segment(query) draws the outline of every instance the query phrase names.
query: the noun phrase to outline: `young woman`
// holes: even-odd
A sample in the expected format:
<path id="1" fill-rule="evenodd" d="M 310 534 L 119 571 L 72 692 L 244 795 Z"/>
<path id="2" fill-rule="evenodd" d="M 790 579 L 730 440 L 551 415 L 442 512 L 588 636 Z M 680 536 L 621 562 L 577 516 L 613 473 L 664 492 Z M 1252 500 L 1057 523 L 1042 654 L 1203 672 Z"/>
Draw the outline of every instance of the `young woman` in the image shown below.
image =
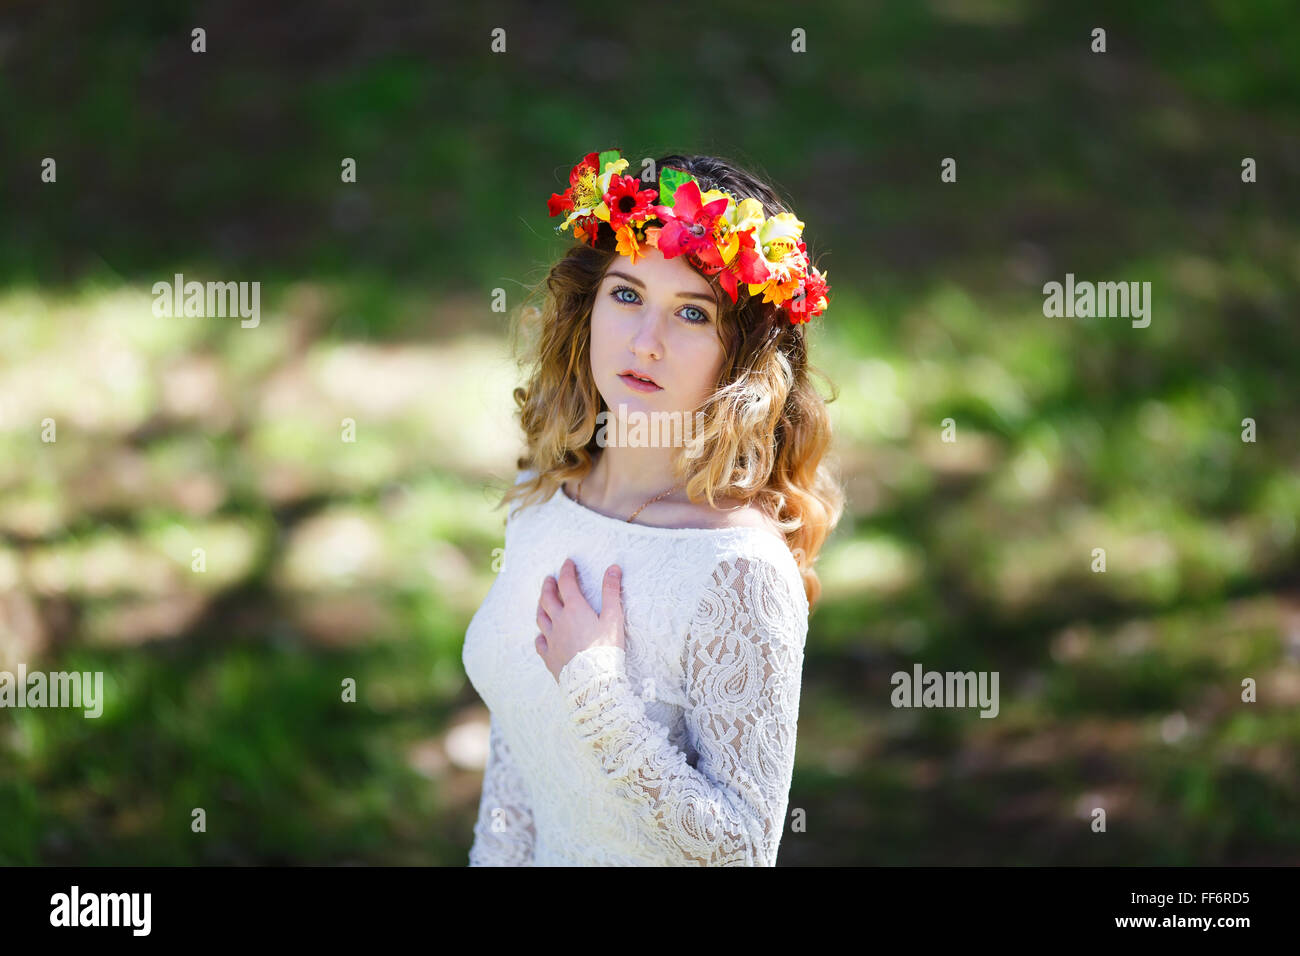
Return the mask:
<path id="1" fill-rule="evenodd" d="M 590 154 L 572 170 L 569 188 L 547 203 L 579 240 L 548 273 L 546 305 L 528 340 L 530 379 L 514 392 L 527 447 L 512 489 L 501 572 L 466 633 L 465 671 L 490 711 L 490 750 L 469 863 L 473 865 L 774 865 L 789 801 L 808 614 L 821 592 L 812 563 L 842 513 L 844 495 L 824 460 L 832 437 L 824 401 L 808 379 L 806 323 L 825 309 L 828 285 L 807 256 L 800 221 L 754 175 L 716 157 L 672 155 L 658 159 L 646 180 L 621 174 L 628 161 L 612 151 Z"/>

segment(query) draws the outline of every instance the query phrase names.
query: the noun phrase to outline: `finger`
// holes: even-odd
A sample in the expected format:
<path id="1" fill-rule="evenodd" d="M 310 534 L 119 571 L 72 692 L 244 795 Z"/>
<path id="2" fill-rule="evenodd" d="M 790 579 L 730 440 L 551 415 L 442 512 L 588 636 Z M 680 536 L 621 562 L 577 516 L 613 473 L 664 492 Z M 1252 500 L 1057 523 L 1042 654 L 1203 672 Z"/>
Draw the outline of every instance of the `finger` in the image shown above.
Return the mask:
<path id="1" fill-rule="evenodd" d="M 548 642 L 544 635 L 540 634 L 535 638 L 535 647 L 540 655 L 545 655 L 548 651 Z"/>
<path id="2" fill-rule="evenodd" d="M 552 601 L 561 606 L 564 606 L 564 601 L 560 599 L 560 589 L 556 587 L 554 575 L 547 575 L 545 580 L 542 581 L 542 598 L 550 597 Z"/>
<path id="3" fill-rule="evenodd" d="M 549 633 L 552 628 L 552 619 L 545 610 L 539 607 L 536 618 L 536 621 L 543 634 Z"/>
<path id="4" fill-rule="evenodd" d="M 601 619 L 608 615 L 621 616 L 622 611 L 621 602 L 621 568 L 617 565 L 612 565 L 605 574 L 603 585 Z"/>
<path id="5" fill-rule="evenodd" d="M 561 600 L 553 582 L 550 586 L 544 589 L 538 603 L 539 608 L 546 611 L 553 618 L 559 615 L 563 610 L 564 606 Z"/>
<path id="6" fill-rule="evenodd" d="M 576 564 L 570 559 L 566 559 L 559 578 L 558 586 L 561 599 L 564 604 L 584 598 L 579 588 L 578 584 Z"/>

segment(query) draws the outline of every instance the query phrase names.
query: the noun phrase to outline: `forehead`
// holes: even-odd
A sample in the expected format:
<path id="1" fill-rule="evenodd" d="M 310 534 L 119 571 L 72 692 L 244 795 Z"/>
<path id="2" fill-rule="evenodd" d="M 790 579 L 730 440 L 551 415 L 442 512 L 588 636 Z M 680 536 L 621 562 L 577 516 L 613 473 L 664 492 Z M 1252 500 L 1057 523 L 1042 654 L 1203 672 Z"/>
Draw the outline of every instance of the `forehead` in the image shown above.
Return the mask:
<path id="1" fill-rule="evenodd" d="M 714 289 L 707 280 L 689 264 L 684 254 L 666 260 L 658 250 L 650 248 L 634 265 L 629 257 L 621 255 L 610 264 L 606 274 L 620 272 L 634 277 L 653 289 L 671 295 L 681 292 L 697 293 L 715 298 Z"/>

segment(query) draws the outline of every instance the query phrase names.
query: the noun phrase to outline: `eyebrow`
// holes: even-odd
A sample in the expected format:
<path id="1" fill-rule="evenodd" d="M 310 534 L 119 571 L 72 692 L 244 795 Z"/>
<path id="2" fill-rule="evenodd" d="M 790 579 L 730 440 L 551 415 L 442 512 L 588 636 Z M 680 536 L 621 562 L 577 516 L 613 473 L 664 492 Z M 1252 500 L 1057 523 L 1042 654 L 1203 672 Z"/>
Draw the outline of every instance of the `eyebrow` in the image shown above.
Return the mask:
<path id="1" fill-rule="evenodd" d="M 713 295 L 708 295 L 701 293 L 684 291 L 680 291 L 676 294 L 680 297 L 701 299 L 711 304 L 716 306 L 716 297 Z M 646 288 L 645 283 L 635 277 L 623 272 L 611 270 L 605 275 L 620 277 L 637 285 L 644 289 Z"/>

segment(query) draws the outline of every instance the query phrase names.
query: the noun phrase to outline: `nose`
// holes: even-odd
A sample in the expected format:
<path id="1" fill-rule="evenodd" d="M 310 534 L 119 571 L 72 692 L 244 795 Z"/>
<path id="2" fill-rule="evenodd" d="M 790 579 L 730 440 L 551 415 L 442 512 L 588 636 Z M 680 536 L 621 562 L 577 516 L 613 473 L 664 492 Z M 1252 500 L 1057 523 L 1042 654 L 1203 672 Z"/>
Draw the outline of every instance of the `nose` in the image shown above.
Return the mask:
<path id="1" fill-rule="evenodd" d="M 647 310 L 644 318 L 637 327 L 636 334 L 631 344 L 631 350 L 639 357 L 649 357 L 657 360 L 663 357 L 663 348 L 662 325 L 665 318 L 661 313 L 653 310 Z"/>

